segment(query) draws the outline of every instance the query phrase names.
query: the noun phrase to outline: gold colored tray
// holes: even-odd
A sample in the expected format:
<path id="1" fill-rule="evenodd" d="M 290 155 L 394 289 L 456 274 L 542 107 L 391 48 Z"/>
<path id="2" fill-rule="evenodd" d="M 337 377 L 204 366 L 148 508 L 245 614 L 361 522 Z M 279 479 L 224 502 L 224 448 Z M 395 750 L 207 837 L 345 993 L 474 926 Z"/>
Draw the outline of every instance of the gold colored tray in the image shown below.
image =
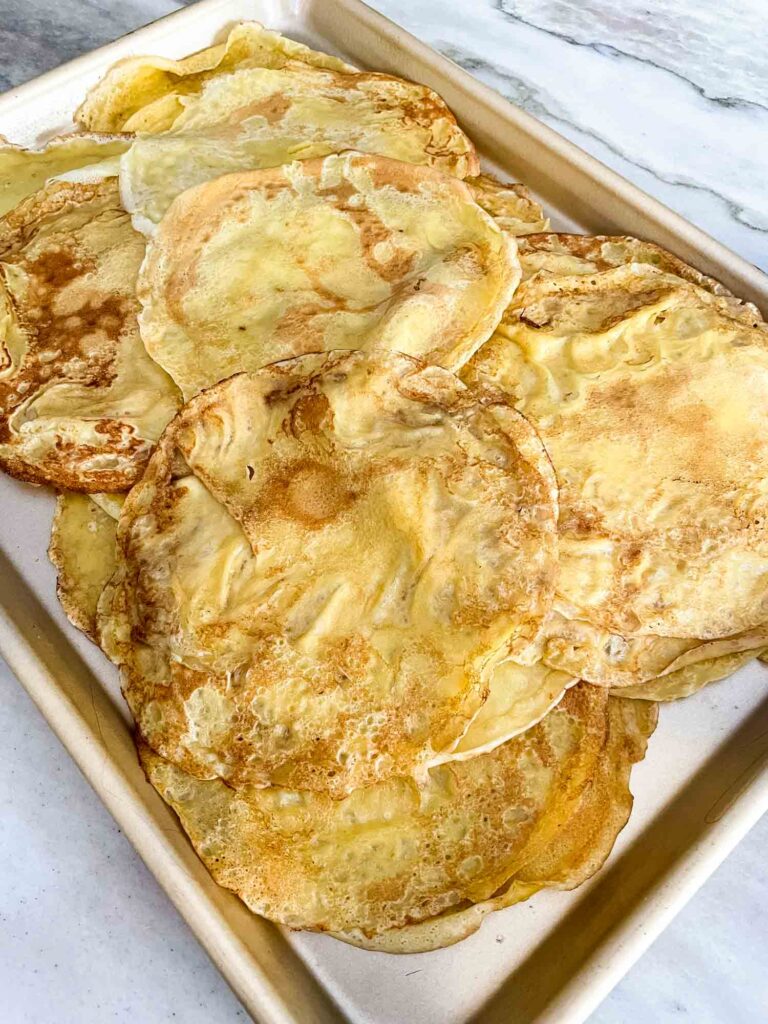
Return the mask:
<path id="1" fill-rule="evenodd" d="M 665 706 L 647 758 L 634 772 L 635 811 L 604 870 L 575 893 L 542 893 L 529 903 L 489 917 L 476 935 L 449 949 L 407 958 L 367 953 L 320 935 L 286 932 L 252 915 L 235 897 L 212 883 L 172 816 L 143 778 L 133 747 L 130 722 L 113 670 L 100 653 L 67 623 L 56 601 L 54 571 L 45 558 L 53 507 L 51 495 L 6 478 L 0 481 L 0 651 L 255 1019 L 272 1024 L 348 1021 L 358 1024 L 457 1024 L 471 1021 L 582 1022 L 768 807 L 768 669 L 757 663 L 679 705 Z M 656 241 L 768 311 L 768 278 L 717 242 L 357 0 L 205 0 L 0 96 L 0 132 L 16 142 L 35 143 L 68 127 L 70 115 L 86 90 L 116 58 L 141 52 L 179 56 L 205 46 L 222 36 L 233 21 L 249 17 L 371 69 L 391 71 L 430 85 L 444 97 L 477 144 L 487 165 L 526 182 L 545 204 L 556 228 L 600 232 L 625 232 Z"/>

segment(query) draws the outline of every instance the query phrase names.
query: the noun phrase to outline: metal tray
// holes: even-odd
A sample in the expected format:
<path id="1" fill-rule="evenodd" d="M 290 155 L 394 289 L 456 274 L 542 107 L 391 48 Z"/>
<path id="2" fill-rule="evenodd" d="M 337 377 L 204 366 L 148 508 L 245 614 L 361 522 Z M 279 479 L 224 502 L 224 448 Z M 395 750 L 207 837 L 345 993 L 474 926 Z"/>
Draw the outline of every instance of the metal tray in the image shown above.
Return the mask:
<path id="1" fill-rule="evenodd" d="M 665 706 L 647 758 L 632 774 L 635 810 L 604 870 L 574 893 L 542 893 L 530 902 L 491 916 L 476 935 L 450 949 L 406 958 L 363 952 L 320 935 L 286 932 L 252 915 L 235 897 L 212 883 L 172 816 L 147 784 L 136 761 L 129 718 L 112 668 L 95 647 L 68 625 L 56 601 L 54 573 L 45 556 L 53 507 L 50 494 L 5 478 L 0 483 L 0 651 L 254 1018 L 268 1023 L 349 1021 L 358 1024 L 456 1024 L 469 1021 L 582 1022 L 768 807 L 768 669 L 757 664 L 679 704 Z M 543 200 L 556 228 L 630 233 L 654 240 L 768 310 L 768 277 L 357 0 L 205 0 L 0 96 L 0 132 L 16 142 L 34 143 L 65 129 L 86 88 L 118 57 L 142 52 L 179 56 L 212 43 L 237 19 L 252 18 L 372 69 L 392 71 L 435 87 L 451 106 L 477 144 L 488 166 L 525 181 Z"/>

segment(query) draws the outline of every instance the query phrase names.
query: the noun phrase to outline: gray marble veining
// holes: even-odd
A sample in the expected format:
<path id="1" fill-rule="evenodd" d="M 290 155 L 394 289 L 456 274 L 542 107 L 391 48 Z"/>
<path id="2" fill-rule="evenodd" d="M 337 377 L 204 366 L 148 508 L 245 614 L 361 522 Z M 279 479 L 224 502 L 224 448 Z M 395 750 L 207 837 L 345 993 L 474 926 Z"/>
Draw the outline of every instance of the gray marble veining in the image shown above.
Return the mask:
<path id="1" fill-rule="evenodd" d="M 181 5 L 171 0 L 113 0 L 109 3 L 102 0 L 0 0 L 0 92 L 36 76 L 156 19 Z"/>
<path id="2" fill-rule="evenodd" d="M 513 19 L 556 36 L 567 43 L 592 49 L 602 55 L 647 63 L 657 69 L 671 72 L 701 91 L 703 97 L 731 107 L 753 103 L 768 108 L 768 53 L 759 43 L 765 32 L 765 9 L 763 3 L 728 0 L 717 4 L 699 3 L 671 3 L 667 0 L 631 0 L 613 5 L 597 0 L 497 0 L 497 8 Z"/>
<path id="3" fill-rule="evenodd" d="M 745 68 L 742 57 L 748 34 L 753 41 L 766 35 L 760 22 L 766 11 L 760 0 L 733 0 L 725 5 L 684 0 L 636 0 L 618 5 L 610 0 L 492 0 L 447 5 L 438 0 L 373 0 L 373 5 L 517 103 L 763 268 L 768 267 L 768 208 L 765 189 L 768 107 L 761 102 L 768 85 L 768 58 L 751 52 Z M 716 19 L 731 20 L 726 33 L 717 34 Z"/>
<path id="4" fill-rule="evenodd" d="M 768 63 L 764 0 L 459 0 L 369 0 L 374 6 L 759 265 L 768 266 L 768 184 L 764 151 L 768 121 Z M 158 1024 L 244 1021 L 244 1012 L 10 673 L 0 663 L 0 731 L 4 770 L 0 775 L 0 1018 L 10 1024 Z M 685 1019 L 702 1024 L 753 1024 L 768 1019 L 765 913 L 768 908 L 768 877 L 764 871 L 768 818 L 760 823 L 620 984 L 593 1017 L 594 1024 L 658 1024 Z M 175 0 L 0 0 L 0 90 L 21 82 L 173 10 Z"/>

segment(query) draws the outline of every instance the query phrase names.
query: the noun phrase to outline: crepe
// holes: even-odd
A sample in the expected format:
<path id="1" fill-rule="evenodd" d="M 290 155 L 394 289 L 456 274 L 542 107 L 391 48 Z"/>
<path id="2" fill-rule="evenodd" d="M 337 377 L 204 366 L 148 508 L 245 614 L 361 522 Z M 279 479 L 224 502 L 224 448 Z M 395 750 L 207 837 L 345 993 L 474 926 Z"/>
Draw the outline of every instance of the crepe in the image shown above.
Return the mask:
<path id="1" fill-rule="evenodd" d="M 657 245 L 632 238 L 543 233 L 549 220 L 527 188 L 481 172 L 475 148 L 441 98 L 428 87 L 350 65 L 245 21 L 220 43 L 180 60 L 138 56 L 117 62 L 90 91 L 74 116 L 83 130 L 31 151 L 0 140 L 0 468 L 58 491 L 49 550 L 63 612 L 118 665 L 146 777 L 176 813 L 210 874 L 258 913 L 286 926 L 321 931 L 369 950 L 409 953 L 441 948 L 472 934 L 485 917 L 546 889 L 571 889 L 594 875 L 631 813 L 630 771 L 646 752 L 660 702 L 684 698 L 768 651 L 768 329 L 757 309 Z"/>
<path id="2" fill-rule="evenodd" d="M 549 223 L 540 204 L 533 198 L 529 190 L 523 185 L 518 183 L 502 182 L 492 175 L 485 173 L 465 180 L 471 189 L 476 203 L 490 214 L 504 231 L 516 237 L 546 231 Z"/>
<path id="3" fill-rule="evenodd" d="M 558 812 L 550 815 L 547 825 L 536 832 L 518 856 L 519 868 L 494 896 L 475 903 L 467 901 L 432 918 L 367 935 L 360 929 L 334 933 L 337 938 L 369 950 L 406 954 L 425 952 L 451 945 L 473 934 L 492 911 L 505 909 L 528 899 L 544 888 L 575 889 L 599 870 L 612 851 L 617 836 L 629 818 L 633 802 L 629 782 L 632 766 L 643 758 L 658 718 L 656 705 L 650 702 L 612 698 L 605 705 L 607 725 L 601 747 L 590 769 L 587 785 L 574 787 L 560 798 Z M 575 693 L 588 689 L 582 684 Z"/>
<path id="4" fill-rule="evenodd" d="M 723 676 L 758 655 L 768 642 L 768 629 L 764 626 L 718 640 L 708 641 L 651 636 L 625 637 L 599 628 L 579 619 L 556 601 L 539 639 L 539 656 L 545 664 L 598 685 L 622 689 L 622 693 L 655 700 L 661 691 L 668 695 L 664 699 L 674 699 L 672 695 L 686 696 L 707 683 Z"/>
<path id="5" fill-rule="evenodd" d="M 766 648 L 758 649 L 751 648 L 695 661 L 689 664 L 684 663 L 678 668 L 647 682 L 610 691 L 631 698 L 663 702 L 681 699 L 691 696 L 711 683 L 723 680 L 761 655 Z"/>
<path id="6" fill-rule="evenodd" d="M 689 696 L 711 682 L 721 680 L 763 653 L 766 637 L 759 630 L 749 636 L 703 644 L 662 638 L 622 638 L 603 633 L 550 611 L 549 624 L 544 633 L 544 660 L 522 666 L 508 658 L 494 669 L 489 680 L 489 695 L 454 751 L 433 763 L 466 759 L 492 749 L 540 721 L 576 682 L 575 676 L 548 667 L 547 661 L 564 667 L 606 687 L 614 686 L 613 694 L 650 701 L 669 701 Z M 66 493 L 58 497 L 49 554 L 57 570 L 57 595 L 70 621 L 97 643 L 96 612 L 99 597 L 116 567 L 115 550 L 117 523 L 125 495 Z M 599 655 L 606 645 L 611 645 L 611 661 Z M 473 921 L 479 917 L 475 910 L 469 916 Z"/>
<path id="7" fill-rule="evenodd" d="M 44 147 L 37 149 L 28 149 L 7 142 L 0 137 L 0 216 L 7 214 L 23 200 L 43 187 L 48 179 L 67 174 L 84 167 L 116 160 L 130 146 L 130 137 L 90 133 L 65 135 L 53 139 Z"/>
<path id="8" fill-rule="evenodd" d="M 125 500 L 125 494 L 93 493 L 90 497 L 94 504 L 104 512 L 112 519 L 116 526 L 118 520 Z"/>
<path id="9" fill-rule="evenodd" d="M 96 503 L 94 495 L 67 493 L 58 496 L 48 554 L 57 571 L 57 595 L 69 620 L 92 640 L 97 643 L 96 613 L 100 595 L 116 567 L 115 539 L 116 533 L 116 520 Z"/>
<path id="10" fill-rule="evenodd" d="M 78 170 L 79 181 L 52 180 L 0 220 L 0 467 L 20 479 L 76 491 L 118 491 L 128 488 L 140 473 L 159 434 L 181 403 L 177 390 L 163 370 L 149 358 L 140 340 L 137 319 L 136 279 L 146 246 L 120 205 L 116 179 Z"/>
<path id="11" fill-rule="evenodd" d="M 59 496 L 53 523 L 49 555 L 58 571 L 58 597 L 70 621 L 98 643 L 96 617 L 99 599 L 116 568 L 115 550 L 118 521 L 125 495 L 82 495 L 66 493 Z M 491 750 L 539 722 L 560 700 L 577 679 L 540 663 L 523 666 L 507 658 L 490 672 L 488 697 L 471 722 L 468 729 L 452 752 L 431 759 L 430 764 L 466 759 Z"/>
<path id="12" fill-rule="evenodd" d="M 200 96 L 189 102 L 169 133 L 139 136 L 121 161 L 121 186 L 124 205 L 133 215 L 135 227 L 150 236 L 175 197 L 186 189 L 231 172 L 273 167 L 350 150 L 380 155 L 418 165 L 430 166 L 460 178 L 477 173 L 480 166 L 473 146 L 441 99 L 429 88 L 379 73 L 346 73 L 294 67 L 283 69 L 249 68 L 207 83 Z"/>
<path id="13" fill-rule="evenodd" d="M 753 308 L 723 294 L 693 271 L 680 271 L 671 256 L 655 265 L 636 261 L 636 247 L 623 239 L 596 239 L 591 246 L 612 257 L 606 270 L 595 260 L 592 271 L 571 273 L 570 249 L 581 257 L 585 244 L 574 236 L 534 237 L 523 239 L 521 257 L 527 275 L 496 332 L 461 374 L 467 382 L 502 388 L 539 430 L 560 482 L 560 570 L 558 594 L 580 620 L 622 637 L 660 636 L 680 639 L 717 640 L 758 629 L 768 618 L 768 449 L 764 440 L 768 426 L 768 334 Z M 560 273 L 564 249 L 569 272 Z"/>
<path id="14" fill-rule="evenodd" d="M 556 512 L 554 478 L 538 439 L 524 419 L 503 404 L 479 402 L 451 373 L 400 354 L 340 353 L 308 356 L 236 376 L 191 401 L 165 432 L 141 482 L 128 495 L 118 528 L 119 570 L 102 599 L 102 645 L 122 669 L 124 690 L 144 740 L 162 756 L 202 779 L 218 775 L 233 785 L 280 785 L 344 795 L 356 787 L 415 770 L 455 748 L 488 694 L 488 677 L 496 663 L 533 645 L 554 589 Z"/>
<path id="15" fill-rule="evenodd" d="M 253 911 L 292 927 L 331 931 L 370 939 L 393 928 L 429 919 L 466 901 L 482 902 L 525 871 L 532 858 L 538 856 L 555 885 L 561 883 L 560 875 L 594 870 L 596 860 L 606 855 L 632 804 L 626 784 L 631 761 L 642 755 L 653 722 L 638 702 L 618 701 L 583 685 L 570 691 L 558 707 L 532 730 L 489 753 L 467 761 L 432 769 L 420 787 L 412 778 L 395 778 L 355 792 L 338 802 L 323 794 L 293 792 L 282 789 L 233 790 L 222 782 L 197 780 L 142 746 L 141 760 L 151 782 L 178 815 L 197 851 L 219 883 L 235 891 Z M 578 806 L 581 816 L 576 834 L 557 832 Z M 590 777 L 594 779 L 602 798 L 590 800 Z M 533 887 L 543 882 L 536 872 Z"/>
<path id="16" fill-rule="evenodd" d="M 495 666 L 490 675 L 488 697 L 473 719 L 469 728 L 453 750 L 431 760 L 433 764 L 456 760 L 464 760 L 493 749 L 501 743 L 525 731 L 543 719 L 563 698 L 567 690 L 579 681 L 573 675 L 553 669 L 540 661 L 530 664 L 520 665 L 510 657 Z"/>
<path id="17" fill-rule="evenodd" d="M 588 275 L 631 264 L 652 267 L 700 287 L 720 297 L 732 300 L 732 306 L 735 311 L 749 310 L 748 316 L 755 316 L 756 307 L 735 298 L 724 285 L 687 264 L 673 254 L 654 243 L 629 236 L 596 236 L 562 233 L 541 233 L 521 243 L 525 256 L 525 278 L 537 273 L 548 276 Z"/>
<path id="18" fill-rule="evenodd" d="M 206 83 L 217 76 L 229 74 L 238 69 L 253 67 L 275 68 L 314 67 L 343 71 L 355 71 L 354 67 L 337 58 L 316 51 L 267 29 L 258 23 L 245 21 L 232 28 L 225 41 L 178 60 L 154 56 L 129 57 L 116 62 L 90 91 L 75 113 L 75 121 L 84 130 L 112 132 L 159 132 L 171 127 L 190 100 L 200 93 Z"/>
<path id="19" fill-rule="evenodd" d="M 141 334 L 148 352 L 172 377 L 187 398 L 231 374 L 302 353 L 345 348 L 396 349 L 453 368 L 461 364 L 491 333 L 513 293 L 518 277 L 514 243 L 473 201 L 470 190 L 460 182 L 437 171 L 379 157 L 347 154 L 220 178 L 182 194 L 169 210 L 148 250 L 139 281 Z"/>

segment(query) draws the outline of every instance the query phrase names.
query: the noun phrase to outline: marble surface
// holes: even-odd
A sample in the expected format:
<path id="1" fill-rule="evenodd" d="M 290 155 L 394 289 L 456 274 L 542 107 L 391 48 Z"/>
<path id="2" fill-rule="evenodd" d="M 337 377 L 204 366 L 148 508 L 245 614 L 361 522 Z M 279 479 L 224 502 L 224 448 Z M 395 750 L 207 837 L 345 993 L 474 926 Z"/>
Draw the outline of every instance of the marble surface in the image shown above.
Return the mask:
<path id="1" fill-rule="evenodd" d="M 764 0 L 456 0 L 372 0 L 374 6 L 759 265 L 768 268 L 768 194 L 764 142 L 768 128 L 768 54 L 757 42 L 764 34 Z M 0 664 L 0 902 L 0 1019 L 8 1024 L 153 1024 L 245 1021 L 246 1014 L 11 674 Z M 768 1019 L 767 933 L 768 879 L 764 870 L 768 819 L 763 819 L 593 1015 L 593 1023 L 693 1021 L 699 1024 L 749 1024 Z M 0 0 L 0 91 L 171 11 L 178 4 L 165 0 Z"/>
<path id="2" fill-rule="evenodd" d="M 447 5 L 437 0 L 373 0 L 372 5 L 610 166 L 763 268 L 768 267 L 768 210 L 765 165 L 765 139 L 768 132 L 768 51 L 753 44 L 765 34 L 765 4 L 760 0 L 546 0 L 472 0 Z"/>

